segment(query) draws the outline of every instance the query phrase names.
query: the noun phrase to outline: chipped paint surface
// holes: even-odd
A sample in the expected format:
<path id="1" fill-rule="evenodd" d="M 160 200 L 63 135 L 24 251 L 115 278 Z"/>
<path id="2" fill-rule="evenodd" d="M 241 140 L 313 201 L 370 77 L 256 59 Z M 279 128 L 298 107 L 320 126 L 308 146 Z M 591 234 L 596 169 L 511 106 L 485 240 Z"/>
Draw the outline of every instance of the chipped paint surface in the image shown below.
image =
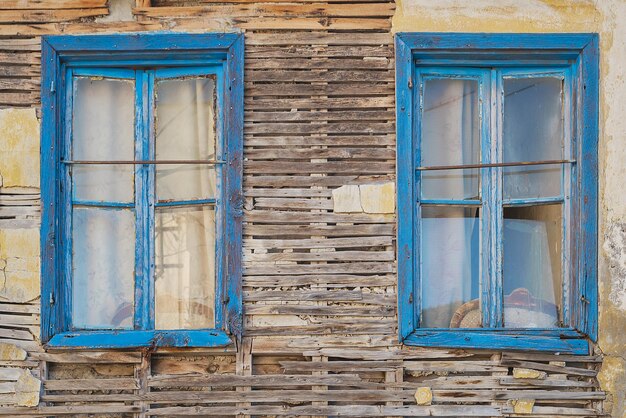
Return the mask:
<path id="1" fill-rule="evenodd" d="M 39 230 L 35 228 L 28 229 L 0 229 L 0 302 L 21 303 L 31 301 L 39 297 L 40 292 L 39 267 Z"/>
<path id="2" fill-rule="evenodd" d="M 623 68 L 626 61 L 626 2 L 619 0 L 530 0 L 522 2 L 515 0 L 440 0 L 435 2 L 428 0 L 398 0 L 393 25 L 393 32 L 514 32 L 596 32 L 600 34 L 601 67 L 600 140 L 599 158 L 600 164 L 600 174 L 599 289 L 600 293 L 599 350 L 606 356 L 601 375 L 602 388 L 609 391 L 613 416 L 626 416 L 626 370 L 623 365 L 626 352 L 626 335 L 623 331 L 626 320 L 626 195 L 623 191 L 624 178 L 626 178 L 626 126 L 626 87 Z"/>
<path id="3" fill-rule="evenodd" d="M 390 182 L 379 184 L 364 184 L 360 186 L 361 197 L 361 205 L 365 213 L 378 213 L 382 214 L 387 213 L 394 213 L 395 209 L 395 183 Z"/>
<path id="4" fill-rule="evenodd" d="M 334 212 L 339 213 L 360 213 L 362 212 L 372 214 L 393 214 L 395 211 L 395 183 L 391 182 L 379 183 L 356 185 L 344 185 L 332 191 Z"/>
<path id="5" fill-rule="evenodd" d="M 40 134 L 39 125 L 34 108 L 27 109 L 0 109 L 0 176 L 1 180 L 0 187 L 6 188 L 17 187 L 39 187 L 40 174 L 39 169 L 39 140 Z"/>

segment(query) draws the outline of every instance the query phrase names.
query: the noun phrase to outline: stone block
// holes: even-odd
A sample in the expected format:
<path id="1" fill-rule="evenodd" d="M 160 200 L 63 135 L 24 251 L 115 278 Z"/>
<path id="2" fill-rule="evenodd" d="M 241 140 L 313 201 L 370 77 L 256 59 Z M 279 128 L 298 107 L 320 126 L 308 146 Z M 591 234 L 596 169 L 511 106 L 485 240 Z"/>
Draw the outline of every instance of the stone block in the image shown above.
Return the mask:
<path id="1" fill-rule="evenodd" d="M 25 360 L 27 356 L 27 352 L 23 349 L 13 344 L 5 343 L 0 343 L 0 360 L 5 361 L 21 361 Z"/>
<path id="2" fill-rule="evenodd" d="M 361 206 L 360 190 L 358 185 L 344 185 L 332 191 L 333 201 L 333 210 L 337 213 L 358 213 L 363 212 L 363 208 Z"/>
<path id="3" fill-rule="evenodd" d="M 22 374 L 18 379 L 16 383 L 16 404 L 19 406 L 33 407 L 38 406 L 41 386 L 41 381 L 34 377 L 27 369 Z"/>
<path id="4" fill-rule="evenodd" d="M 360 192 L 361 206 L 365 213 L 380 214 L 391 214 L 395 212 L 395 183 L 391 182 L 385 182 L 387 183 L 367 184 L 360 185 Z"/>

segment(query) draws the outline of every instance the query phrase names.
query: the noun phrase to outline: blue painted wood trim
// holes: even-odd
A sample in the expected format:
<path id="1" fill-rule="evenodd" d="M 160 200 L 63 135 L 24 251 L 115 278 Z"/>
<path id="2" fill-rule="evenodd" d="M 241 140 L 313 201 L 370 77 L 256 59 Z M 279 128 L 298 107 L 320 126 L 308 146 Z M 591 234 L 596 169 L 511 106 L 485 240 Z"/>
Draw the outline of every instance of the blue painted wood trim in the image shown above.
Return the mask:
<path id="1" fill-rule="evenodd" d="M 580 214 L 581 263 L 579 267 L 578 276 L 582 282 L 580 299 L 582 304 L 580 321 L 578 325 L 593 341 L 597 341 L 598 325 L 598 179 L 599 95 L 599 37 L 595 33 L 582 51 L 580 58 L 581 79 L 578 93 L 581 98 L 582 106 L 580 110 L 579 119 L 582 123 L 579 137 L 581 153 L 578 157 L 578 168 L 581 179 L 579 202 Z"/>
<path id="2" fill-rule="evenodd" d="M 221 50 L 225 52 L 232 47 L 243 35 L 232 33 L 186 34 L 182 33 L 136 33 L 134 34 L 113 34 L 91 35 L 62 35 L 46 36 L 46 42 L 58 53 L 73 53 L 73 55 L 86 55 L 90 53 L 102 51 L 113 51 L 117 53 L 130 52 L 157 52 L 160 57 L 163 53 L 180 51 L 203 52 L 209 50 Z"/>
<path id="3" fill-rule="evenodd" d="M 563 354 L 588 355 L 590 351 L 589 343 L 582 335 L 574 336 L 569 333 L 548 335 L 544 335 L 540 332 L 533 333 L 514 330 L 507 332 L 495 332 L 491 330 L 476 331 L 426 330 L 417 330 L 404 340 L 404 344 L 429 347 L 459 348 L 500 350 L 512 350 L 556 352 Z"/>
<path id="4" fill-rule="evenodd" d="M 412 51 L 421 50 L 461 49 L 467 52 L 477 52 L 481 50 L 529 50 L 533 51 L 548 50 L 581 50 L 593 41 L 594 34 L 583 33 L 579 34 L 524 34 L 520 33 L 512 34 L 480 33 L 445 33 L 428 32 L 424 33 L 397 33 L 396 37 L 401 38 L 403 43 Z M 474 49 L 478 51 L 469 51 Z"/>
<path id="5" fill-rule="evenodd" d="M 42 304 L 42 341 L 47 342 L 53 336 L 70 330 L 71 311 L 69 305 L 71 278 L 62 272 L 71 265 L 66 259 L 68 251 L 64 251 L 62 236 L 68 234 L 63 214 L 70 209 L 61 204 L 62 190 L 68 190 L 68 185 L 62 186 L 61 165 L 64 108 L 62 99 L 65 83 L 64 68 L 84 64 L 101 68 L 80 68 L 81 74 L 89 75 L 104 71 L 114 76 L 125 76 L 125 73 L 109 68 L 115 64 L 123 64 L 138 68 L 136 74 L 141 74 L 142 84 L 137 104 L 140 116 L 138 138 L 153 138 L 152 113 L 153 104 L 146 105 L 152 95 L 155 72 L 145 68 L 156 63 L 171 67 L 183 64 L 190 67 L 188 73 L 207 72 L 201 66 L 213 65 L 223 82 L 218 83 L 218 101 L 224 120 L 218 121 L 225 143 L 224 205 L 220 239 L 225 247 L 219 260 L 227 267 L 220 269 L 217 286 L 216 314 L 217 330 L 209 330 L 211 334 L 230 333 L 240 338 L 242 331 L 242 310 L 241 277 L 243 197 L 242 187 L 243 157 L 243 34 L 133 34 L 129 35 L 64 36 L 42 37 L 42 139 L 41 168 L 43 205 L 41 237 L 42 259 L 42 299 L 50 302 Z M 147 247 L 153 247 L 154 219 L 141 213 L 137 218 L 141 236 Z M 148 202 L 154 204 L 154 173 L 138 166 L 136 174 L 143 190 L 148 194 Z M 150 276 L 154 263 L 154 249 L 140 247 L 137 258 L 143 277 Z M 142 306 L 153 299 L 153 283 L 143 280 L 137 299 Z M 153 306 L 146 318 L 145 311 L 135 321 L 139 328 L 152 328 L 154 321 Z M 178 70 L 162 70 L 164 76 L 174 75 Z M 215 342 L 199 342 L 197 346 L 215 346 Z M 111 49 L 121 60 L 111 61 Z M 145 74 L 151 74 L 148 83 L 145 87 Z M 96 334 L 81 331 L 72 334 Z M 146 154 L 146 147 L 142 147 L 141 156 Z M 143 191 L 141 201 L 146 201 Z M 155 150 L 148 150 L 151 156 Z"/>
<path id="6" fill-rule="evenodd" d="M 189 200 L 179 201 L 155 202 L 155 207 L 172 207 L 193 206 L 216 205 L 218 199 L 212 198 L 207 199 Z"/>
<path id="7" fill-rule="evenodd" d="M 397 183 L 397 216 L 398 228 L 397 235 L 398 279 L 398 301 L 399 341 L 406 339 L 417 325 L 415 303 L 416 299 L 414 274 L 415 254 L 414 250 L 416 246 L 414 230 L 415 178 L 413 144 L 414 102 L 413 98 L 416 81 L 413 77 L 412 55 L 410 46 L 405 43 L 403 37 L 397 36 L 395 40 L 396 75 L 396 96 L 397 154 L 396 173 Z"/>
<path id="8" fill-rule="evenodd" d="M 415 156 L 407 143 L 413 141 L 416 134 L 415 110 L 418 106 L 413 85 L 417 85 L 413 69 L 416 56 L 421 60 L 442 53 L 458 53 L 462 63 L 473 55 L 478 63 L 482 57 L 493 67 L 525 64 L 532 58 L 534 65 L 542 66 L 544 59 L 550 65 L 554 65 L 553 54 L 540 55 L 546 51 L 554 51 L 558 59 L 576 60 L 571 66 L 577 84 L 575 88 L 578 98 L 576 136 L 578 143 L 573 156 L 579 163 L 572 165 L 572 211 L 574 219 L 572 233 L 575 244 L 572 267 L 571 323 L 580 333 L 577 338 L 581 341 L 585 334 L 593 340 L 597 338 L 597 297 L 598 171 L 597 167 L 598 127 L 598 34 L 520 34 L 398 33 L 396 37 L 396 81 L 398 229 L 398 302 L 399 339 L 408 344 L 441 346 L 437 339 L 416 337 L 418 298 L 412 296 L 418 286 L 416 272 L 418 255 L 415 250 L 418 242 L 413 220 L 416 212 L 405 206 L 409 203 L 419 208 L 414 190 L 418 182 L 404 173 L 413 170 Z M 563 343 L 525 344 L 523 338 L 509 338 L 511 344 L 517 344 L 518 349 L 557 351 Z M 582 352 L 581 346 L 587 342 L 577 342 L 575 350 Z M 533 202 L 512 201 L 506 203 L 525 204 Z M 431 330 L 430 333 L 445 333 L 446 330 Z M 531 335 L 515 329 L 516 335 Z M 496 281 L 497 292 L 501 292 L 501 285 Z M 463 341 L 458 341 L 452 347 L 460 347 Z M 557 67 L 569 71 L 561 62 Z M 501 312 L 495 312 L 496 319 L 501 316 Z M 484 330 L 488 335 L 495 330 Z M 497 271 L 502 267 L 498 265 L 493 267 Z M 489 347 L 497 347 L 491 341 Z"/>
<path id="9" fill-rule="evenodd" d="M 41 90 L 42 114 L 41 137 L 41 160 L 40 165 L 42 210 L 41 229 L 41 337 L 43 342 L 47 342 L 51 336 L 60 330 L 58 311 L 55 305 L 58 292 L 58 280 L 56 280 L 60 273 L 57 263 L 57 238 L 55 224 L 57 216 L 57 178 L 55 174 L 59 156 L 58 143 L 58 127 L 59 115 L 56 84 L 59 80 L 60 64 L 56 51 L 44 37 L 41 42 L 42 48 L 42 73 Z"/>
<path id="10" fill-rule="evenodd" d="M 224 235 L 227 239 L 222 243 L 223 253 L 223 265 L 225 269 L 221 279 L 225 281 L 222 286 L 224 293 L 222 302 L 224 306 L 224 325 L 237 339 L 241 338 L 243 330 L 242 283 L 242 231 L 243 209 L 244 200 L 242 183 L 243 173 L 243 159 L 244 85 L 244 35 L 238 35 L 233 41 L 228 53 L 227 61 L 225 67 L 225 74 L 223 131 L 226 148 L 224 175 L 223 207 L 227 220 L 223 226 Z"/>
<path id="11" fill-rule="evenodd" d="M 145 331 L 131 330 L 109 331 L 83 331 L 58 333 L 47 343 L 46 348 L 61 349 L 110 349 L 156 347 L 225 347 L 233 343 L 226 331 L 203 329 L 198 330 L 157 330 Z"/>

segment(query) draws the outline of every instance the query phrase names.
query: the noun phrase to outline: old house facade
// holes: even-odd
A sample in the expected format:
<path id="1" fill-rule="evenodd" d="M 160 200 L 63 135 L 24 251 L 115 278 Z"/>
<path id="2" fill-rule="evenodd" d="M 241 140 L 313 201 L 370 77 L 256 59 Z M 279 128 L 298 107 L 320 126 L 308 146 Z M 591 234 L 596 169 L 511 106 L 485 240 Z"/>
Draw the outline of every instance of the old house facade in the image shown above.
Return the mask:
<path id="1" fill-rule="evenodd" d="M 626 155 L 623 65 L 626 59 L 626 3 L 620 0 L 443 1 L 409 0 L 284 1 L 272 0 L 5 0 L 0 3 L 0 347 L 0 415 L 103 417 L 202 416 L 616 416 L 626 415 L 626 207 L 621 179 Z"/>

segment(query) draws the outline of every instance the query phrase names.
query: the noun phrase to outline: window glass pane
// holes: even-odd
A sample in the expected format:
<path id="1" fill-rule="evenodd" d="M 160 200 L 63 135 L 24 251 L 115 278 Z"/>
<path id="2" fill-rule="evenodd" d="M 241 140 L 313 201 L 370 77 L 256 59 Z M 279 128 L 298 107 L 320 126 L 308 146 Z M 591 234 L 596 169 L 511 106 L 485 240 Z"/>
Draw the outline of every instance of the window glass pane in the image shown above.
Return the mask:
<path id="1" fill-rule="evenodd" d="M 156 158 L 170 160 L 212 160 L 216 159 L 215 128 L 215 83 L 214 78 L 159 80 L 156 90 Z M 157 198 L 161 201 L 203 199 L 215 196 L 216 173 L 213 165 L 156 165 Z"/>
<path id="2" fill-rule="evenodd" d="M 522 207 L 504 207 L 504 218 L 503 247 L 504 254 L 503 275 L 504 309 L 504 326 L 510 328 L 547 328 L 559 326 L 561 319 L 562 275 L 562 206 L 559 204 Z"/>
<path id="3" fill-rule="evenodd" d="M 421 149 L 421 166 L 430 166 L 476 164 L 480 162 L 480 127 L 478 81 L 474 80 L 452 79 L 427 79 L 424 84 Z M 421 171 L 421 197 L 425 199 L 479 199 L 479 169 L 457 170 Z"/>
<path id="4" fill-rule="evenodd" d="M 503 145 L 503 162 L 512 162 L 552 160 L 563 160 L 563 128 L 562 93 L 563 83 L 560 78 L 550 77 L 533 78 L 504 78 L 504 122 Z M 504 168 L 504 198 L 528 198 L 558 196 L 561 194 L 561 164 L 545 165 Z"/>
<path id="5" fill-rule="evenodd" d="M 72 321 L 74 328 L 81 329 L 98 328 L 117 329 L 121 328 L 128 329 L 133 327 L 135 245 L 134 212 L 126 209 L 124 210 L 74 207 L 73 212 L 72 254 L 73 266 L 72 297 Z"/>
<path id="6" fill-rule="evenodd" d="M 424 328 L 474 328 L 482 326 L 482 320 L 480 298 L 480 235 L 479 208 L 455 207 L 422 207 L 421 248 L 421 279 L 422 309 L 420 326 Z"/>
<path id="7" fill-rule="evenodd" d="M 129 80 L 81 78 L 74 79 L 72 154 L 74 160 L 134 160 L 134 82 Z M 75 198 L 80 200 L 132 202 L 134 188 L 133 179 L 134 167 L 130 165 L 74 165 L 72 171 Z"/>
<path id="8" fill-rule="evenodd" d="M 215 324 L 214 316 L 215 296 L 215 212 L 213 207 L 198 207 L 157 208 L 156 217 L 156 268 L 155 291 L 156 298 L 155 319 L 157 329 L 184 329 L 213 328 Z"/>

